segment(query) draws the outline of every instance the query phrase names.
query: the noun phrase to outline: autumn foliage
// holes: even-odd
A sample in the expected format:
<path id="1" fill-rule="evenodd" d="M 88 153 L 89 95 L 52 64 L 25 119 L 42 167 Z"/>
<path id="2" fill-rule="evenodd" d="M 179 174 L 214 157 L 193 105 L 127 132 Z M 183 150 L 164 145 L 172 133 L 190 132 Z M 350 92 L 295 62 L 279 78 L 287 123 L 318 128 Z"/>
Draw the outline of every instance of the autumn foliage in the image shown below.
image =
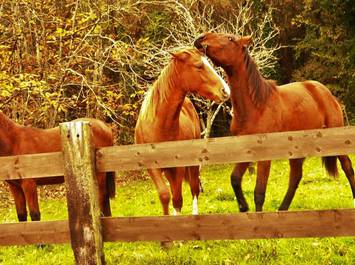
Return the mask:
<path id="1" fill-rule="evenodd" d="M 207 30 L 228 31 L 239 34 L 252 34 L 255 41 L 251 52 L 265 75 L 275 79 L 280 83 L 297 79 L 316 79 L 327 84 L 344 103 L 351 121 L 351 112 L 355 113 L 354 76 L 354 22 L 354 8 L 349 1 L 321 1 L 317 3 L 310 1 L 276 1 L 256 0 L 252 1 L 192 0 L 135 1 L 127 0 L 81 1 L 67 0 L 44 1 L 27 0 L 3 0 L 0 5 L 0 109 L 19 123 L 45 128 L 52 127 L 63 121 L 85 116 L 99 118 L 112 123 L 120 132 L 117 138 L 118 143 L 132 143 L 133 130 L 144 92 L 157 76 L 169 57 L 168 52 L 180 46 L 190 45 L 197 35 Z M 210 106 L 196 102 L 203 113 Z"/>

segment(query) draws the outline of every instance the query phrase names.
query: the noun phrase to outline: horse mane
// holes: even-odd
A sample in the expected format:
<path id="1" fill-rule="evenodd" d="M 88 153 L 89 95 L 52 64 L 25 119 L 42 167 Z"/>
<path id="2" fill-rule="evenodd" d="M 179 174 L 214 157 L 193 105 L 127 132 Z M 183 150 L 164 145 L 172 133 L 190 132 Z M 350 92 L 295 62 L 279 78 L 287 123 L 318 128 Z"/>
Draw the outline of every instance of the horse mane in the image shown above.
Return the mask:
<path id="1" fill-rule="evenodd" d="M 161 104 L 167 100 L 167 96 L 171 90 L 175 85 L 174 78 L 173 78 L 177 73 L 175 60 L 173 58 L 168 65 L 162 70 L 158 78 L 148 90 L 143 101 L 140 112 L 141 117 L 146 120 L 153 120 L 155 116 L 156 112 L 156 107 Z"/>
<path id="2" fill-rule="evenodd" d="M 275 91 L 276 87 L 276 83 L 274 80 L 270 80 L 264 79 L 259 70 L 256 64 L 249 54 L 246 48 L 244 51 L 244 60 L 248 77 L 249 91 L 252 102 L 258 107 L 264 105 L 271 94 Z"/>

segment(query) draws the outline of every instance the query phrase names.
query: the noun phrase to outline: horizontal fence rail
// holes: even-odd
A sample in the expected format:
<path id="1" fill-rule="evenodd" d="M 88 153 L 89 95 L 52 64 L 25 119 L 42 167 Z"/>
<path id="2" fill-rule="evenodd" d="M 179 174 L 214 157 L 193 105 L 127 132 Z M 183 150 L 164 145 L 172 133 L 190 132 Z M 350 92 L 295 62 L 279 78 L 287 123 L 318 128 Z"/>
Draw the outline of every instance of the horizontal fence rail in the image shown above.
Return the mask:
<path id="1" fill-rule="evenodd" d="M 341 210 L 300 211 L 282 212 L 272 212 L 250 213 L 205 215 L 193 216 L 167 216 L 102 218 L 103 238 L 105 242 L 126 241 L 163 241 L 186 240 L 253 239 L 270 238 L 292 238 L 338 236 L 355 236 L 355 209 L 345 209 Z M 0 225 L 0 246 L 36 244 L 70 243 L 70 238 L 68 221 L 43 221 Z"/>
<path id="2" fill-rule="evenodd" d="M 312 156 L 328 156 L 355 153 L 355 126 L 349 127 L 275 133 L 215 138 L 148 144 L 105 147 L 97 150 L 96 155 L 97 171 L 102 172 L 124 170 L 133 170 L 147 168 L 158 168 L 182 166 L 218 164 L 253 161 L 298 158 Z M 60 151 L 56 153 L 29 155 L 22 155 L 0 158 L 0 180 L 42 177 L 60 176 L 64 174 L 63 155 Z"/>
<path id="3" fill-rule="evenodd" d="M 252 135 L 148 144 L 107 147 L 96 150 L 96 160 L 92 144 L 89 124 L 82 122 L 64 124 L 60 125 L 62 140 L 63 152 L 5 157 L 0 157 L 0 180 L 11 180 L 27 178 L 64 176 L 67 192 L 69 221 L 31 222 L 0 224 L 0 246 L 14 245 L 71 243 L 75 258 L 77 264 L 105 264 L 102 241 L 160 241 L 165 242 L 177 240 L 209 240 L 308 237 L 343 236 L 355 236 L 355 209 L 258 213 L 223 214 L 190 216 L 128 217 L 103 218 L 99 216 L 95 171 L 101 172 L 198 165 L 219 164 L 268 160 L 298 158 L 313 156 L 331 156 L 355 153 L 355 127 L 337 128 Z"/>

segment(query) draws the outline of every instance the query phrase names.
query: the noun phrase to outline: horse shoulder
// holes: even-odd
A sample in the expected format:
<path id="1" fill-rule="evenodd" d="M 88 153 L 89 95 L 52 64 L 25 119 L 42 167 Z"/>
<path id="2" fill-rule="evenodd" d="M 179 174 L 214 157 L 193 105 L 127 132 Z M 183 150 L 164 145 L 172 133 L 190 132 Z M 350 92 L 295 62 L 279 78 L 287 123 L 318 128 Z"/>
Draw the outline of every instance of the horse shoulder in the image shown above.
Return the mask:
<path id="1" fill-rule="evenodd" d="M 182 108 L 181 113 L 187 116 L 188 116 L 189 119 L 195 122 L 200 120 L 197 112 L 195 108 L 190 99 L 186 98 L 183 104 Z"/>
<path id="2" fill-rule="evenodd" d="M 179 119 L 179 140 L 196 139 L 201 137 L 201 131 L 199 117 L 197 112 L 194 106 L 191 101 L 187 98 L 186 97 L 182 107 Z"/>

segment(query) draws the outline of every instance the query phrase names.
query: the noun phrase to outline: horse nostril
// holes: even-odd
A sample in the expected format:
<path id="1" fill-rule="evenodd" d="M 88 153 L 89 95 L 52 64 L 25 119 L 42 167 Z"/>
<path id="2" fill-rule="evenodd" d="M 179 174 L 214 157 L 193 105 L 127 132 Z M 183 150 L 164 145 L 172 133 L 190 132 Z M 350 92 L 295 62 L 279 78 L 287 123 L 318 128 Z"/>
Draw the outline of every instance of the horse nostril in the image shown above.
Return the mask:
<path id="1" fill-rule="evenodd" d="M 229 98 L 229 96 L 228 92 L 224 89 L 222 89 L 222 94 L 225 99 Z"/>
<path id="2" fill-rule="evenodd" d="M 194 46 L 198 49 L 204 48 L 203 47 L 200 40 L 198 39 L 194 41 Z"/>

